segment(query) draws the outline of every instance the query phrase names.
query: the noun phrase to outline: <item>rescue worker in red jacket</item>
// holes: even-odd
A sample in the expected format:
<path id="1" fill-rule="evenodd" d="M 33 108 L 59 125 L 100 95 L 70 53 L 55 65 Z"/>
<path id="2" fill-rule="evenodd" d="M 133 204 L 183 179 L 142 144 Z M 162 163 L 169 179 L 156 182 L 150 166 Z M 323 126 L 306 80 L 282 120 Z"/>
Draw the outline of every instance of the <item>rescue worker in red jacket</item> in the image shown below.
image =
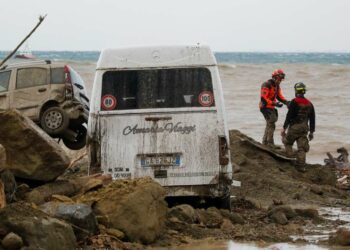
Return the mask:
<path id="1" fill-rule="evenodd" d="M 261 89 L 261 98 L 259 106 L 260 110 L 264 117 L 266 121 L 266 126 L 263 138 L 262 143 L 269 146 L 274 147 L 274 138 L 275 124 L 278 119 L 278 110 L 274 107 L 283 107 L 282 103 L 286 105 L 289 103 L 283 95 L 281 90 L 280 83 L 285 79 L 285 73 L 280 68 L 272 73 L 272 78 L 262 84 Z"/>
<path id="2" fill-rule="evenodd" d="M 290 102 L 289 108 L 281 134 L 283 143 L 284 143 L 287 155 L 289 156 L 293 156 L 293 151 L 292 146 L 296 140 L 297 144 L 296 167 L 298 171 L 305 172 L 306 153 L 309 151 L 309 139 L 310 141 L 314 138 L 313 134 L 315 130 L 315 112 L 313 104 L 309 100 L 304 97 L 306 90 L 306 86 L 301 82 L 295 84 L 294 88 L 296 97 Z M 288 132 L 286 133 L 287 128 Z"/>

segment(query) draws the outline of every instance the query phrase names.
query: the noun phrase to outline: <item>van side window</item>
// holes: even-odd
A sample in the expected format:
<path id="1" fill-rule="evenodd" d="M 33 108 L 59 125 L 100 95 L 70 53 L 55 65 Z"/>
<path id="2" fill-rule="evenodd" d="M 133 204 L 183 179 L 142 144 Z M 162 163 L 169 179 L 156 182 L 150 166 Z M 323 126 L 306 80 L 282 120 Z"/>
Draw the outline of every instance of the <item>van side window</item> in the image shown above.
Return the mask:
<path id="1" fill-rule="evenodd" d="M 7 71 L 5 72 L 1 72 L 0 75 L 0 92 L 4 92 L 8 90 L 9 83 L 11 72 L 12 71 Z"/>
<path id="2" fill-rule="evenodd" d="M 65 83 L 65 77 L 64 68 L 62 67 L 60 68 L 51 68 L 51 81 L 49 81 L 53 84 L 61 84 Z"/>
<path id="3" fill-rule="evenodd" d="M 16 88 L 18 89 L 43 85 L 47 85 L 47 70 L 43 68 L 25 68 L 21 69 L 17 69 L 17 77 Z"/>
<path id="4" fill-rule="evenodd" d="M 116 110 L 139 109 L 164 108 L 195 107 L 208 107 L 215 106 L 212 82 L 210 71 L 205 68 L 175 68 L 171 69 L 138 70 L 118 71 L 109 71 L 103 74 L 102 83 L 101 110 Z"/>

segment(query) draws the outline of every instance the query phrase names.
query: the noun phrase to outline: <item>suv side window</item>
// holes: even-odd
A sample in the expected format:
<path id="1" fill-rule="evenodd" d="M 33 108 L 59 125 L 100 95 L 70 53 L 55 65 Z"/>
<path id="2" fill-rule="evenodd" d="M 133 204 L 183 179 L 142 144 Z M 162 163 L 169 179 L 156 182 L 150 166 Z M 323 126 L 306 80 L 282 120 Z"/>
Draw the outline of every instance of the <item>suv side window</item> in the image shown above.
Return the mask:
<path id="1" fill-rule="evenodd" d="M 8 71 L 4 72 L 0 72 L 0 92 L 4 92 L 8 90 L 9 82 L 11 74 L 11 71 Z"/>
<path id="2" fill-rule="evenodd" d="M 47 70 L 43 68 L 24 68 L 22 69 L 18 69 L 17 72 L 17 76 L 16 89 L 26 88 L 31 87 L 43 85 L 47 85 Z"/>
<path id="3" fill-rule="evenodd" d="M 51 83 L 54 84 L 60 84 L 65 83 L 65 77 L 64 68 L 62 67 L 60 68 L 51 68 Z"/>

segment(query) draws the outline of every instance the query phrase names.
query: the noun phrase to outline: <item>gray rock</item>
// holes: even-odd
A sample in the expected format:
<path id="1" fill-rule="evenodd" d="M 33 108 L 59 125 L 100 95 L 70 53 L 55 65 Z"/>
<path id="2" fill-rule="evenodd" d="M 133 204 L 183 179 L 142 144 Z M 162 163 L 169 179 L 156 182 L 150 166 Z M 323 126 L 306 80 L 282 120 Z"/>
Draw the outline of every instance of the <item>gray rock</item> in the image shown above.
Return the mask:
<path id="1" fill-rule="evenodd" d="M 83 204 L 70 204 L 55 202 L 49 202 L 44 204 L 39 207 L 42 211 L 48 214 L 53 217 L 65 220 L 69 223 L 75 225 L 74 230 L 76 236 L 79 241 L 85 238 L 98 232 L 98 228 L 97 221 L 90 206 Z"/>
<path id="2" fill-rule="evenodd" d="M 15 250 L 20 249 L 23 245 L 23 241 L 21 237 L 16 234 L 11 232 L 11 233 L 8 234 L 3 238 L 2 243 L 1 241 L 3 247 L 7 250 Z"/>
<path id="3" fill-rule="evenodd" d="M 323 195 L 323 191 L 321 187 L 317 185 L 314 185 L 312 186 L 310 191 L 318 195 Z"/>
<path id="4" fill-rule="evenodd" d="M 202 209 L 197 209 L 197 211 L 199 218 L 200 223 L 201 223 L 207 227 L 210 228 L 220 228 L 221 225 L 223 221 L 223 217 L 218 209 L 213 207 L 211 207 L 206 210 Z"/>
<path id="5" fill-rule="evenodd" d="M 278 206 L 273 206 L 269 208 L 268 214 L 271 218 L 271 215 L 277 213 L 277 212 L 281 212 L 285 214 L 285 215 L 288 220 L 293 218 L 297 215 L 294 209 L 293 209 L 289 206 L 285 205 L 282 205 Z"/>
<path id="6" fill-rule="evenodd" d="M 6 202 L 9 203 L 15 200 L 16 195 L 15 197 L 17 186 L 17 184 L 15 178 L 13 174 L 9 169 L 6 169 L 1 173 L 0 178 L 4 185 L 4 189 L 6 197 Z"/>
<path id="7" fill-rule="evenodd" d="M 21 184 L 17 186 L 16 194 L 16 198 L 23 200 L 25 196 L 25 194 L 29 192 L 30 190 L 30 189 L 29 185 L 28 185 L 24 183 Z"/>
<path id="8" fill-rule="evenodd" d="M 231 212 L 228 210 L 221 209 L 220 212 L 222 216 L 228 219 L 234 224 L 244 224 L 245 222 L 245 221 L 239 214 L 232 212 Z"/>
<path id="9" fill-rule="evenodd" d="M 308 208 L 306 209 L 295 209 L 295 212 L 300 216 L 306 218 L 308 218 L 316 220 L 322 220 L 322 218 L 320 217 L 317 209 Z"/>
<path id="10" fill-rule="evenodd" d="M 350 231 L 348 229 L 344 228 L 339 228 L 335 234 L 336 235 L 331 236 L 329 241 L 330 241 L 331 244 L 334 244 L 344 246 L 350 246 Z"/>
<path id="11" fill-rule="evenodd" d="M 227 219 L 223 219 L 223 221 L 221 225 L 220 229 L 225 232 L 231 232 L 234 228 L 234 227 L 231 222 L 231 221 Z"/>
<path id="12" fill-rule="evenodd" d="M 22 238 L 25 245 L 31 249 L 42 249 L 59 250 L 64 249 L 67 250 L 76 250 L 76 239 L 72 227 L 66 223 L 57 219 L 49 217 L 48 215 L 41 211 L 32 207 L 25 203 L 17 202 L 18 203 L 13 203 L 0 210 L 0 228 L 8 232 L 14 232 Z"/>
<path id="13" fill-rule="evenodd" d="M 76 194 L 79 190 L 79 188 L 73 183 L 67 180 L 57 180 L 57 181 L 45 184 L 45 185 L 40 186 L 25 194 L 25 200 L 31 203 L 34 203 L 38 205 L 42 204 L 50 200 L 51 196 L 54 195 L 62 195 L 71 196 Z"/>
<path id="14" fill-rule="evenodd" d="M 198 215 L 195 209 L 191 206 L 186 204 L 182 204 L 174 207 L 169 210 L 168 215 L 169 216 L 175 217 L 182 221 L 183 221 L 190 224 L 195 223 L 197 223 L 199 220 Z"/>
<path id="15" fill-rule="evenodd" d="M 281 211 L 278 211 L 274 213 L 269 217 L 272 219 L 273 223 L 274 222 L 281 225 L 285 225 L 288 224 L 288 220 L 285 214 Z"/>
<path id="16" fill-rule="evenodd" d="M 63 173 L 68 166 L 70 162 L 68 157 L 59 144 L 42 130 L 32 121 L 28 118 L 23 116 L 16 110 L 10 110 L 8 111 L 0 112 L 0 142 L 6 150 L 6 166 L 13 172 L 15 176 L 27 179 L 43 181 L 52 181 Z"/>

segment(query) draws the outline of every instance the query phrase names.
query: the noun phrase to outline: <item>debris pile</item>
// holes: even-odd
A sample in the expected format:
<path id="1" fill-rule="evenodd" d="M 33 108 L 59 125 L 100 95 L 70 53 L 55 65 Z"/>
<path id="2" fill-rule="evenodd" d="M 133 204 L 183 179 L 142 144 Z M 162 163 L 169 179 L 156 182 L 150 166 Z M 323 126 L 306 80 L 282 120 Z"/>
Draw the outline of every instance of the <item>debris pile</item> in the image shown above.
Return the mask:
<path id="1" fill-rule="evenodd" d="M 339 156 L 335 158 L 331 153 L 327 152 L 327 154 L 328 158 L 324 160 L 325 164 L 330 167 L 334 168 L 337 178 L 337 187 L 341 189 L 348 190 L 350 190 L 350 165 L 349 158 L 348 160 L 349 155 L 348 151 L 343 147 L 336 149 L 339 154 Z"/>
<path id="2" fill-rule="evenodd" d="M 239 170 L 233 178 L 242 182 L 242 187 L 233 190 L 232 211 L 219 209 L 214 207 L 195 207 L 188 204 L 179 204 L 170 208 L 165 201 L 165 189 L 151 178 L 130 179 L 113 181 L 110 175 L 98 174 L 87 176 L 86 154 L 70 161 L 66 155 L 50 137 L 46 137 L 35 124 L 29 122 L 14 111 L 0 113 L 0 119 L 7 118 L 14 124 L 0 122 L 0 140 L 6 150 L 0 147 L 0 249 L 125 249 L 150 249 L 150 246 L 161 247 L 168 247 L 206 238 L 252 241 L 281 242 L 291 241 L 290 235 L 305 234 L 304 225 L 317 227 L 321 224 L 331 227 L 339 226 L 339 221 L 328 221 L 321 218 L 314 206 L 350 205 L 349 194 L 336 188 L 336 177 L 332 167 L 319 165 L 308 165 L 306 173 L 300 173 L 295 169 L 291 160 L 278 153 L 268 150 L 255 141 L 238 131 L 230 131 L 232 161 Z M 333 244 L 347 245 L 348 241 L 342 241 L 344 232 L 340 231 Z M 17 132 L 17 139 L 12 129 Z"/>

